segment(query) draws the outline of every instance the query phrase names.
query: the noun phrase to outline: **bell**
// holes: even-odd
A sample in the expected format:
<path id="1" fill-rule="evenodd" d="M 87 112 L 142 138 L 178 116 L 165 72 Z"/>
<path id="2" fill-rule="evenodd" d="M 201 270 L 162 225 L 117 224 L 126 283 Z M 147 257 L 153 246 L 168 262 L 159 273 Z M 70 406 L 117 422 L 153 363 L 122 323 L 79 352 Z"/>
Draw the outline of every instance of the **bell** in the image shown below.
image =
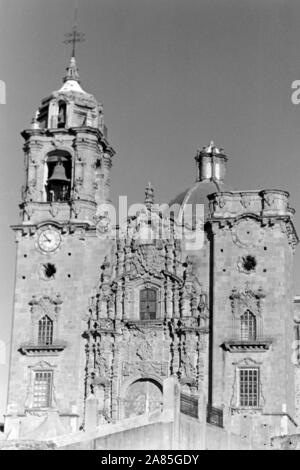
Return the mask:
<path id="1" fill-rule="evenodd" d="M 66 175 L 66 171 L 64 166 L 61 161 L 57 162 L 57 163 L 51 176 L 48 180 L 48 182 L 59 182 L 64 183 L 62 182 L 69 183 L 70 180 L 68 179 Z"/>

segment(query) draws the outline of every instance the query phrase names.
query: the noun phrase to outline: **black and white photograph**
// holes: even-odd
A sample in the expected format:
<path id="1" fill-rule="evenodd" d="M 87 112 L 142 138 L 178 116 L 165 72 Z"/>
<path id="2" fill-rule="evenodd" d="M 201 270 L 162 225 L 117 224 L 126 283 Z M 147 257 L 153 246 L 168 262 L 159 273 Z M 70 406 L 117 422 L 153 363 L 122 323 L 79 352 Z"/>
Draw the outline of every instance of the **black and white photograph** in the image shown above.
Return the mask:
<path id="1" fill-rule="evenodd" d="M 62 450 L 97 451 L 97 463 L 132 468 L 139 464 L 178 465 L 200 465 L 202 451 L 300 450 L 300 175 L 300 0 L 0 0 L 0 433 L 0 450 Z"/>

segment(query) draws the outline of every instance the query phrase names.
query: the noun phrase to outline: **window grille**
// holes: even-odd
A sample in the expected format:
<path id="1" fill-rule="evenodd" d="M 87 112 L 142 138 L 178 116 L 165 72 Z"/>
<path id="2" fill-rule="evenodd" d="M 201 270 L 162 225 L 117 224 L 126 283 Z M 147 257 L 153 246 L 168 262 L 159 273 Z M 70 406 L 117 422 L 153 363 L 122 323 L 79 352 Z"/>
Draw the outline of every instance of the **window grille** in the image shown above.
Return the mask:
<path id="1" fill-rule="evenodd" d="M 207 423 L 220 427 L 223 427 L 223 409 L 215 407 L 211 406 L 213 405 L 208 404 L 207 407 Z"/>
<path id="2" fill-rule="evenodd" d="M 52 378 L 52 371 L 36 371 L 35 374 L 34 383 L 33 404 L 34 408 L 47 408 L 51 406 L 51 400 Z"/>
<path id="3" fill-rule="evenodd" d="M 198 418 L 198 399 L 195 397 L 190 396 L 183 393 L 181 393 L 180 396 L 180 411 L 183 413 L 193 417 Z"/>
<path id="4" fill-rule="evenodd" d="M 52 345 L 53 341 L 53 322 L 47 315 L 45 316 L 39 320 L 38 329 L 38 344 L 48 346 Z"/>
<path id="5" fill-rule="evenodd" d="M 259 407 L 259 370 L 255 368 L 244 368 L 239 371 L 239 403 L 241 407 Z"/>
<path id="6" fill-rule="evenodd" d="M 146 320 L 150 319 L 151 320 L 156 318 L 157 310 L 157 292 L 155 289 L 147 288 L 140 291 L 140 319 L 142 320 Z"/>
<path id="7" fill-rule="evenodd" d="M 256 330 L 256 318 L 250 311 L 246 311 L 241 317 L 241 340 L 246 341 L 251 341 L 256 340 L 257 333 Z"/>

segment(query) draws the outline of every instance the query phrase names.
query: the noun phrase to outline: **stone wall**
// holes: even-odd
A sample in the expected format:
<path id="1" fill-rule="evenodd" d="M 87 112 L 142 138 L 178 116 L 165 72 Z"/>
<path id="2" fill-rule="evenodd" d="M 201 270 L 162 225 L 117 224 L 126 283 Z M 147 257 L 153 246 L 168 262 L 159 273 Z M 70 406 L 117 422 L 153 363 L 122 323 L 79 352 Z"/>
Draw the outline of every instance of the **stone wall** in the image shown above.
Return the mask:
<path id="1" fill-rule="evenodd" d="M 28 416 L 34 427 L 39 419 L 43 421 L 45 414 L 41 409 L 37 414 L 32 408 L 33 370 L 53 370 L 53 385 L 52 406 L 64 416 L 66 430 L 78 429 L 83 417 L 85 352 L 82 335 L 89 307 L 88 300 L 97 282 L 101 265 L 105 256 L 110 250 L 110 243 L 100 243 L 94 231 L 74 226 L 72 232 L 62 233 L 62 242 L 58 251 L 51 255 L 42 254 L 36 247 L 38 232 L 22 234 L 17 244 L 18 254 L 16 278 L 13 333 L 6 425 L 6 431 L 10 432 L 10 422 L 15 421 L 15 415 L 19 416 L 22 422 Z M 55 315 L 55 333 L 54 344 L 64 347 L 58 350 L 52 349 L 42 351 L 37 348 L 37 343 L 34 333 L 37 327 L 37 320 L 46 313 Z M 56 268 L 55 276 L 50 280 L 42 279 L 39 268 L 46 262 L 52 262 Z M 49 311 L 51 304 L 56 310 Z M 26 429 L 31 428 L 28 422 Z M 57 302 L 57 294 L 60 300 Z M 56 302 L 53 306 L 51 302 Z"/>
<path id="2" fill-rule="evenodd" d="M 260 446 L 264 447 L 264 427 L 271 427 L 270 433 L 274 435 L 280 431 L 280 425 L 276 416 L 281 413 L 294 417 L 294 369 L 291 346 L 294 338 L 293 326 L 292 289 L 292 276 L 293 252 L 297 239 L 292 227 L 291 217 L 293 213 L 288 204 L 287 194 L 281 191 L 264 191 L 260 192 L 224 193 L 212 196 L 212 228 L 213 250 L 211 264 L 212 275 L 211 284 L 213 302 L 212 309 L 212 353 L 211 357 L 212 371 L 212 403 L 217 406 L 229 406 L 231 410 L 231 421 L 232 429 L 239 433 L 243 420 L 248 419 L 250 428 L 244 426 L 243 433 L 250 433 L 250 429 L 256 422 L 261 438 Z M 238 392 L 238 378 L 239 368 L 250 367 L 259 370 L 259 396 L 257 409 L 245 410 L 240 408 Z M 256 341 L 242 342 L 240 334 L 240 317 L 248 309 L 256 318 Z M 296 429 L 292 420 L 287 418 L 288 433 Z M 269 414 L 268 418 L 261 417 L 264 413 Z M 245 263 L 249 256 L 250 266 Z M 269 415 L 274 415 L 273 422 Z M 285 377 L 283 381 L 277 377 Z"/>

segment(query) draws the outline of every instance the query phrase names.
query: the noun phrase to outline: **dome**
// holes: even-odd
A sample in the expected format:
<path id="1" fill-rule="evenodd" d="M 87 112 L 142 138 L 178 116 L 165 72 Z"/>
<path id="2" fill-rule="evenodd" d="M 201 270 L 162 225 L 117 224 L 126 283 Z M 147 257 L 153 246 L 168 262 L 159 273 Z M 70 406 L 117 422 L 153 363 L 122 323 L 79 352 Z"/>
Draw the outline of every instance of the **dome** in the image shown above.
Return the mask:
<path id="1" fill-rule="evenodd" d="M 169 204 L 171 213 L 173 213 L 175 219 L 184 214 L 185 224 L 190 222 L 194 227 L 194 222 L 202 217 L 201 209 L 196 206 L 204 206 L 204 220 L 207 220 L 209 213 L 209 201 L 208 196 L 214 193 L 233 191 L 230 186 L 224 183 L 226 168 L 227 157 L 223 149 L 219 149 L 212 140 L 209 145 L 198 151 L 195 157 L 198 175 L 196 183 L 190 188 L 177 195 Z"/>
<path id="2" fill-rule="evenodd" d="M 66 69 L 65 75 L 63 79 L 63 84 L 60 89 L 56 90 L 52 93 L 52 96 L 57 97 L 65 94 L 70 99 L 75 101 L 84 99 L 88 102 L 90 102 L 90 106 L 97 106 L 97 101 L 92 94 L 88 93 L 81 87 L 79 74 L 75 57 L 71 57 L 69 65 Z"/>
<path id="3" fill-rule="evenodd" d="M 222 182 L 213 180 L 203 180 L 201 181 L 197 181 L 192 187 L 187 189 L 181 193 L 176 196 L 170 203 L 170 207 L 172 211 L 172 206 L 174 206 L 174 212 L 175 219 L 179 214 L 180 209 L 184 214 L 188 212 L 187 208 L 189 203 L 193 216 L 196 210 L 196 205 L 204 205 L 204 216 L 206 220 L 209 213 L 209 201 L 208 196 L 214 193 L 231 191 L 232 189 L 230 186 Z"/>
<path id="4" fill-rule="evenodd" d="M 43 100 L 32 122 L 32 128 L 37 129 L 43 129 L 47 128 L 54 129 L 59 128 L 88 127 L 98 129 L 105 135 L 107 131 L 104 124 L 103 109 L 102 104 L 97 101 L 93 95 L 86 92 L 80 85 L 80 79 L 75 57 L 71 57 L 69 65 L 66 70 L 62 86 L 57 90 L 52 92 L 51 95 Z"/>

